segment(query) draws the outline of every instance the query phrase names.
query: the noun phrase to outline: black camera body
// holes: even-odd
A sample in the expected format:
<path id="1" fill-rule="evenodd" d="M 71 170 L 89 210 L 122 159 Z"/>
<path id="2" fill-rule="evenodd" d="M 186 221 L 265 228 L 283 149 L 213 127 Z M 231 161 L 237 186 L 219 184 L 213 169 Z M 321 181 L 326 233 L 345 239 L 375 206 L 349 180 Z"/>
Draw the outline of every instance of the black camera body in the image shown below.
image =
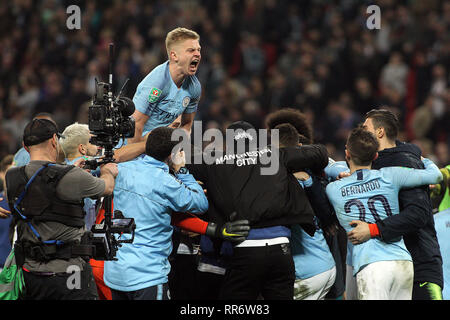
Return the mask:
<path id="1" fill-rule="evenodd" d="M 113 96 L 112 89 L 113 83 L 112 66 L 113 44 L 110 45 L 109 83 L 100 82 L 96 81 L 95 94 L 92 101 L 92 105 L 89 107 L 88 122 L 89 130 L 92 135 L 90 142 L 104 149 L 104 155 L 101 159 L 89 161 L 88 167 L 94 169 L 103 164 L 114 162 L 114 154 L 113 149 L 119 143 L 120 139 L 133 137 L 135 132 L 135 124 L 134 119 L 130 116 L 135 112 L 135 107 L 132 100 L 121 95 L 125 83 L 117 97 Z M 119 247 L 124 243 L 132 243 L 134 239 L 134 232 L 136 227 L 133 218 L 126 218 L 120 211 L 116 210 L 113 218 L 112 207 L 113 195 L 105 197 L 103 201 L 104 209 L 104 220 L 99 224 L 95 224 L 91 229 L 91 241 L 95 248 L 95 253 L 93 258 L 97 260 L 117 260 L 116 253 Z M 123 234 L 131 234 L 131 239 L 125 240 L 117 239 L 115 235 L 121 236 Z M 101 206 L 97 208 L 97 214 Z"/>
<path id="2" fill-rule="evenodd" d="M 121 212 L 117 210 L 113 214 L 119 218 L 110 219 L 111 223 L 110 226 L 106 225 L 106 220 L 102 221 L 102 223 L 93 225 L 91 231 L 91 243 L 95 248 L 95 252 L 92 259 L 99 260 L 116 260 L 115 256 L 118 249 L 122 243 L 132 243 L 134 240 L 134 233 L 136 226 L 133 218 L 124 218 Z M 124 234 L 131 234 L 131 239 L 124 240 L 116 239 L 113 234 L 118 234 L 120 238 Z"/>
<path id="3" fill-rule="evenodd" d="M 89 122 L 89 129 L 93 135 L 90 141 L 93 144 L 102 147 L 106 150 L 111 150 L 117 145 L 121 138 L 129 138 L 134 137 L 135 127 L 134 118 L 130 117 L 134 113 L 135 107 L 131 99 L 122 96 L 114 97 L 111 92 L 111 84 L 100 82 L 96 82 L 96 89 L 92 104 L 89 108 L 89 112 L 88 116 Z"/>

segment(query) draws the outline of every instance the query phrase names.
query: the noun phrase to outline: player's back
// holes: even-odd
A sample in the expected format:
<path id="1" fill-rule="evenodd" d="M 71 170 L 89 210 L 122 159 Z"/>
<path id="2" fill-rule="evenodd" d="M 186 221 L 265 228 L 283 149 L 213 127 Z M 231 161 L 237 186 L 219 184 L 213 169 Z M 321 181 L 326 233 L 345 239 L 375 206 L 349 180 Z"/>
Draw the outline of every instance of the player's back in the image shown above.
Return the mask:
<path id="1" fill-rule="evenodd" d="M 355 171 L 351 176 L 329 184 L 327 187 L 327 194 L 334 207 L 340 223 L 348 233 L 353 227 L 349 224 L 353 220 L 360 220 L 369 223 L 374 223 L 399 212 L 398 194 L 399 188 L 397 184 L 391 179 L 390 172 L 392 168 L 386 168 L 387 170 L 371 170 L 365 169 Z M 378 261 L 403 260 L 407 260 L 411 261 L 411 257 L 402 239 L 396 242 L 386 243 L 376 238 L 373 238 L 363 243 L 354 246 L 352 256 L 354 271 L 355 274 L 368 264 Z"/>

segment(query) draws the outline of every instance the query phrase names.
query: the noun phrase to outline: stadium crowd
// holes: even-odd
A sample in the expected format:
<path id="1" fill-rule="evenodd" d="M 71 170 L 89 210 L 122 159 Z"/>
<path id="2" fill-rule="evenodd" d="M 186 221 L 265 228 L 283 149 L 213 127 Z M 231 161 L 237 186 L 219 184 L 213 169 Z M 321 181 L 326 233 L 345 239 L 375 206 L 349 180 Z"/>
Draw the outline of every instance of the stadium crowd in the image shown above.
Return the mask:
<path id="1" fill-rule="evenodd" d="M 114 82 L 116 92 L 129 79 L 124 95 L 135 98 L 138 134 L 127 147 L 139 147 L 139 153 L 147 154 L 140 160 L 120 160 L 118 166 L 102 172 L 114 176 L 119 208 L 131 205 L 129 200 L 146 187 L 147 180 L 135 176 L 143 185 L 130 183 L 129 177 L 144 170 L 167 180 L 165 189 L 152 192 L 150 197 L 163 195 L 167 203 L 157 198 L 158 207 L 148 208 L 145 198 L 134 202 L 141 225 L 147 223 L 146 211 L 207 213 L 202 231 L 186 228 L 215 243 L 215 238 L 233 241 L 232 228 L 247 221 L 232 225 L 234 218 L 218 216 L 236 199 L 224 200 L 216 181 L 230 180 L 226 194 L 233 195 L 236 181 L 246 174 L 241 167 L 198 167 L 188 165 L 173 166 L 174 155 L 169 152 L 174 145 L 169 138 L 173 128 L 161 129 L 181 115 L 181 126 L 191 129 L 193 117 L 202 121 L 203 130 L 211 128 L 225 129 L 280 128 L 287 142 L 280 142 L 282 175 L 256 181 L 250 169 L 248 180 L 259 186 L 280 186 L 271 179 L 291 180 L 279 194 L 287 195 L 300 184 L 312 207 L 298 197 L 291 204 L 274 198 L 266 215 L 246 203 L 264 203 L 270 191 L 247 195 L 259 200 L 246 199 L 238 210 L 241 219 L 249 219 L 252 226 L 246 240 L 234 246 L 220 296 L 225 299 L 242 292 L 242 298 L 284 299 L 292 296 L 289 276 L 296 274 L 296 298 L 303 297 L 301 277 L 288 257 L 282 267 L 283 280 L 264 269 L 264 263 L 286 257 L 289 247 L 283 238 L 292 234 L 285 225 L 301 224 L 302 237 L 312 236 L 307 226 L 319 231 L 321 244 L 327 243 L 327 270 L 333 270 L 327 290 L 331 299 L 342 299 L 345 279 L 345 251 L 339 233 L 334 211 L 343 228 L 342 219 L 340 200 L 333 199 L 333 207 L 324 208 L 324 189 L 314 188 L 318 172 L 334 165 L 325 154 L 337 161 L 345 160 L 351 173 L 358 171 L 357 181 L 364 179 L 360 170 L 369 169 L 377 153 L 395 147 L 395 140 L 414 142 L 419 148 L 409 152 L 431 159 L 402 165 L 424 170 L 408 180 L 402 180 L 402 173 L 382 169 L 374 175 L 391 173 L 395 189 L 439 183 L 444 175 L 437 170 L 449 164 L 450 137 L 448 127 L 450 119 L 449 62 L 450 3 L 443 1 L 414 2 L 385 0 L 376 2 L 381 8 L 381 29 L 372 31 L 366 26 L 368 1 L 220 1 L 110 1 L 81 2 L 81 28 L 73 31 L 66 27 L 68 1 L 46 0 L 41 1 L 18 0 L 0 4 L 0 28 L 5 31 L 13 25 L 18 27 L 0 36 L 0 113 L 0 158 L 7 159 L 24 145 L 35 168 L 38 160 L 55 162 L 64 150 L 58 134 L 75 122 L 86 124 L 96 79 L 105 79 L 108 72 L 108 43 L 115 43 Z M 160 273 L 164 278 L 170 262 L 174 271 L 181 260 L 177 255 L 195 254 L 192 242 L 172 219 L 155 217 L 163 231 L 149 237 L 139 229 L 138 238 L 167 244 L 161 262 L 154 263 L 148 251 L 147 268 L 128 259 L 126 250 L 119 251 L 119 263 L 107 262 L 100 280 L 105 288 L 111 286 L 113 299 L 153 299 L 168 294 L 168 285 L 178 285 L 172 271 L 169 284 L 151 286 L 151 291 L 145 291 L 138 285 L 128 288 L 140 271 L 145 278 Z M 420 259 L 408 250 L 416 250 L 410 242 L 396 239 L 398 247 L 382 253 L 394 260 L 409 260 L 410 278 L 396 281 L 412 283 L 412 269 Z M 371 238 L 389 234 L 396 220 L 389 214 L 368 224 Z M 178 103 L 186 109 L 181 114 L 164 107 L 166 95 L 175 102 L 180 87 L 189 95 Z M 45 267 L 25 261 L 28 281 L 38 283 Z M 288 110 L 291 126 L 276 126 L 279 110 Z M 256 249 L 262 241 L 278 251 L 266 256 Z M 208 180 L 206 198 L 195 181 L 199 176 Z M 187 252 L 174 251 L 169 257 L 172 240 L 187 247 Z M 349 239 L 354 244 L 361 244 L 360 231 L 359 224 Z M 391 166 L 385 151 L 375 167 Z M 137 268 L 143 269 L 124 278 L 121 268 Z M 358 283 L 359 290 L 372 276 L 367 270 Z M 180 43 L 192 47 L 192 54 L 179 53 Z M 404 202 L 393 199 L 395 215 L 402 208 Z M 389 112 L 370 116 L 368 112 L 379 107 Z M 368 207 L 373 214 L 374 201 L 388 201 L 378 194 Z M 294 180 L 283 173 L 305 170 Z M 180 188 L 166 173 L 173 174 L 186 189 Z M 392 298 L 408 298 L 409 286 L 405 293 L 394 294 Z M 221 276 L 221 264 L 208 263 Z M 175 31 L 169 43 L 168 30 L 180 31 L 181 41 Z M 170 224 L 175 225 L 174 238 L 166 229 Z M 239 289 L 246 279 L 251 292 Z M 195 30 L 200 37 L 190 31 L 174 29 L 179 26 Z M 260 264 L 252 264 L 252 255 L 262 259 Z M 173 81 L 166 87 L 166 74 L 171 74 Z M 359 297 L 373 298 L 372 293 L 358 293 Z M 49 115 L 49 120 L 35 119 L 36 115 Z M 133 256 L 138 247 L 126 246 Z M 436 237 L 434 227 L 424 233 Z M 421 298 L 415 286 L 412 297 Z M 89 155 L 81 148 L 77 157 Z M 255 279 L 241 276 L 255 274 L 261 279 Z M 433 287 L 433 298 L 442 294 Z M 8 174 L 19 178 L 18 169 Z M 305 124 L 304 128 L 295 127 L 297 121 Z M 107 191 L 99 189 L 94 198 Z M 26 228 L 19 224 L 21 236 Z M 434 237 L 431 247 L 438 248 Z M 11 183 L 15 192 L 21 188 Z M 303 144 L 301 153 L 295 146 Z M 165 64 L 168 55 L 172 64 Z M 273 203 L 282 206 L 274 210 Z M 29 295 L 39 297 L 39 291 Z M 184 152 L 175 156 L 184 158 Z"/>
<path id="2" fill-rule="evenodd" d="M 342 147 L 349 131 L 371 107 L 384 104 L 392 107 L 402 121 L 402 137 L 420 145 L 424 153 L 441 165 L 448 163 L 449 143 L 448 127 L 449 117 L 449 45 L 450 4 L 445 1 L 378 1 L 381 11 L 381 30 L 370 30 L 365 27 L 368 2 L 360 1 L 205 1 L 81 1 L 81 30 L 69 30 L 66 26 L 68 1 L 46 0 L 41 1 L 15 0 L 0 3 L 0 30 L 1 66 L 0 70 L 1 156 L 15 152 L 20 146 L 23 129 L 32 115 L 43 111 L 52 113 L 61 129 L 76 121 L 87 124 L 87 108 L 94 89 L 94 78 L 105 80 L 108 72 L 108 43 L 115 42 L 115 85 L 119 88 L 130 77 L 125 95 L 132 97 L 138 84 L 149 71 L 166 59 L 164 40 L 167 31 L 181 25 L 197 31 L 201 35 L 202 63 L 197 74 L 203 88 L 197 117 L 205 127 L 223 127 L 236 120 L 244 120 L 262 128 L 265 114 L 282 107 L 295 107 L 306 113 L 313 124 L 315 140 L 326 144 L 335 159 L 343 160 Z"/>

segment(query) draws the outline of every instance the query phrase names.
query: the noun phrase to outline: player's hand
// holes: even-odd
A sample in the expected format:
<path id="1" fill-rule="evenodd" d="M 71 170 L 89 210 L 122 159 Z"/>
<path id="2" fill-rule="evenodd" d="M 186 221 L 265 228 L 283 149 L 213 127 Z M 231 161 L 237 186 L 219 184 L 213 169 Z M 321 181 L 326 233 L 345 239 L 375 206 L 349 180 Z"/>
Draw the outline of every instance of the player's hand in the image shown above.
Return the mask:
<path id="1" fill-rule="evenodd" d="M 354 226 L 354 229 L 347 233 L 348 239 L 353 245 L 361 244 L 361 243 L 365 242 L 371 238 L 370 231 L 368 223 L 358 220 L 352 220 L 349 224 L 350 226 Z"/>
<path id="2" fill-rule="evenodd" d="M 336 179 L 339 180 L 345 177 L 347 177 L 351 175 L 350 172 L 347 172 L 346 171 L 339 173 L 339 174 Z"/>
<path id="3" fill-rule="evenodd" d="M 11 212 L 1 207 L 0 208 L 0 218 L 5 219 L 9 217 L 11 213 Z M 0 197 L 0 201 L 4 200 L 3 199 L 3 197 Z"/>
<path id="4" fill-rule="evenodd" d="M 80 159 L 76 160 L 73 164 L 73 165 L 78 167 L 83 168 L 85 164 L 85 160 L 82 156 Z"/>
<path id="5" fill-rule="evenodd" d="M 84 157 L 83 157 L 79 159 L 74 162 L 73 165 L 78 167 L 88 172 L 90 172 L 90 170 L 89 169 L 85 169 L 84 167 L 85 165 L 85 161 Z"/>
<path id="6" fill-rule="evenodd" d="M 203 189 L 205 196 L 207 194 L 207 190 L 204 186 L 204 183 L 202 181 L 196 180 L 196 181 Z"/>
<path id="7" fill-rule="evenodd" d="M 305 181 L 309 179 L 310 177 L 311 176 L 307 173 L 303 171 L 298 171 L 300 172 L 295 172 L 294 175 L 298 180 Z"/>
<path id="8" fill-rule="evenodd" d="M 173 155 L 172 155 L 171 159 L 172 163 L 172 166 L 175 172 L 178 172 L 180 168 L 184 167 L 186 162 L 185 156 L 185 152 L 180 150 L 180 151 Z"/>
<path id="9" fill-rule="evenodd" d="M 206 235 L 237 243 L 244 241 L 248 235 L 250 229 L 249 220 L 240 220 L 234 221 L 238 213 L 233 212 L 230 217 L 232 221 L 224 223 L 223 225 L 218 225 L 212 222 L 208 223 L 208 226 L 206 231 Z"/>

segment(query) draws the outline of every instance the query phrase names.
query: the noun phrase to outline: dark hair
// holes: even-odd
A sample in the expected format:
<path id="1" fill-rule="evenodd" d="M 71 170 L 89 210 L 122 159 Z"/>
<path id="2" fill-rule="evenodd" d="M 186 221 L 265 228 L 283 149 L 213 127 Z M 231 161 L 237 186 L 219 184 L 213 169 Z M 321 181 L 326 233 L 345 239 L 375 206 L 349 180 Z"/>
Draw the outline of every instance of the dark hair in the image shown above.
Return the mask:
<path id="1" fill-rule="evenodd" d="M 352 130 L 347 140 L 346 147 L 350 154 L 354 163 L 357 165 L 370 165 L 374 159 L 379 148 L 379 143 L 374 134 L 359 127 Z"/>
<path id="2" fill-rule="evenodd" d="M 58 128 L 55 122 L 47 119 L 36 118 L 29 122 L 26 126 L 24 130 L 23 137 L 23 144 L 28 147 L 40 144 L 47 140 L 51 139 L 55 133 L 59 138 L 64 137 L 58 132 Z"/>
<path id="3" fill-rule="evenodd" d="M 384 109 L 373 109 L 365 114 L 365 119 L 371 119 L 375 129 L 380 127 L 384 128 L 387 138 L 391 141 L 395 141 L 398 135 L 399 127 L 399 121 L 396 115 L 392 112 L 388 110 Z"/>
<path id="4" fill-rule="evenodd" d="M 2 158 L 2 160 L 0 162 L 0 172 L 5 172 L 8 166 L 12 165 L 14 160 L 14 155 L 10 154 Z"/>
<path id="5" fill-rule="evenodd" d="M 312 143 L 313 139 L 313 132 L 310 124 L 308 124 L 306 116 L 300 111 L 292 108 L 283 108 L 283 109 L 273 112 L 267 115 L 265 122 L 266 126 L 269 130 L 274 128 L 278 125 L 285 123 L 289 123 L 296 129 L 298 134 L 302 135 L 311 141 L 309 142 Z"/>
<path id="6" fill-rule="evenodd" d="M 230 124 L 226 129 L 228 135 L 228 130 L 232 130 L 233 136 L 233 140 L 225 142 L 226 149 L 229 150 L 233 147 L 233 150 L 240 152 L 244 151 L 248 151 L 252 148 L 257 147 L 258 143 L 258 136 L 256 130 L 254 126 L 248 122 L 244 121 L 237 121 Z M 243 148 L 242 150 L 239 148 Z"/>
<path id="7" fill-rule="evenodd" d="M 50 120 L 54 122 L 52 114 L 47 112 L 41 112 L 36 114 L 35 114 L 33 118 L 34 119 L 38 118 L 42 119 L 46 119 Z"/>
<path id="8" fill-rule="evenodd" d="M 172 141 L 172 134 L 175 129 L 168 127 L 158 127 L 151 131 L 151 133 L 149 134 L 146 142 L 145 153 L 150 156 L 157 160 L 164 162 L 171 154 L 174 148 L 178 143 L 178 141 Z"/>
<path id="9" fill-rule="evenodd" d="M 299 136 L 295 127 L 288 123 L 278 124 L 274 129 L 279 129 L 279 141 L 280 147 L 284 147 L 297 146 L 299 143 Z"/>

